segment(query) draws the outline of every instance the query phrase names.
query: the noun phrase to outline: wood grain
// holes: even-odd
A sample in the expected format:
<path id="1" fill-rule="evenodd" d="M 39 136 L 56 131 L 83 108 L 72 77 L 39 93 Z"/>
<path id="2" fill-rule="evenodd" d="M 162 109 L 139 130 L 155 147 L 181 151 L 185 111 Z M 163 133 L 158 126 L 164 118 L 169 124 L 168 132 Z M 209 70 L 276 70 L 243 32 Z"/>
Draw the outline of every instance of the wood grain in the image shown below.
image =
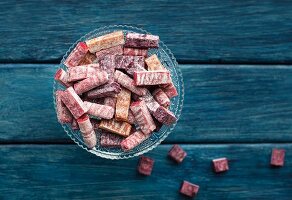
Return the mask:
<path id="1" fill-rule="evenodd" d="M 6 0 L 0 2 L 0 36 L 0 62 L 44 63 L 49 62 L 58 62 L 72 43 L 88 32 L 100 27 L 116 24 L 126 24 L 140 27 L 160 36 L 162 41 L 169 46 L 180 62 L 211 63 L 292 63 L 292 51 L 291 31 L 292 22 L 291 1 L 276 1 L 272 0 L 262 1 L 249 0 L 245 1 L 227 1 L 215 0 L 211 1 L 199 0 L 189 0 L 181 2 L 176 0 L 166 1 L 155 0 L 143 1 L 95 1 L 91 0 L 85 1 L 60 1 L 56 0 L 48 1 L 36 1 L 32 0 L 18 1 L 14 0 L 10 1 Z"/>
<path id="2" fill-rule="evenodd" d="M 156 159 L 151 177 L 143 177 L 136 173 L 137 158 L 128 160 L 116 161 L 101 159 L 81 149 L 75 145 L 0 145 L 0 199 L 6 199 L 16 198 L 35 199 L 124 199 L 130 200 L 135 199 L 186 199 L 178 193 L 182 180 L 188 180 L 201 186 L 197 199 L 201 200 L 206 199 L 263 199 L 272 200 L 277 199 L 286 200 L 291 199 L 292 176 L 291 172 L 292 162 L 292 144 L 241 145 L 183 145 L 182 147 L 187 151 L 188 155 L 181 165 L 177 165 L 166 157 L 167 153 L 171 146 L 167 145 L 162 145 L 146 155 Z M 287 152 L 285 166 L 281 168 L 271 168 L 269 164 L 271 149 L 275 147 L 285 148 Z M 230 169 L 226 174 L 214 174 L 211 167 L 211 159 L 226 156 L 229 160 Z"/>
<path id="3" fill-rule="evenodd" d="M 173 133 L 167 138 L 166 143 L 217 143 L 292 142 L 292 98 L 291 94 L 292 88 L 292 68 L 288 66 L 283 66 L 223 65 L 180 65 L 183 73 L 185 85 L 185 101 L 182 115 Z M 1 112 L 0 119 L 0 143 L 66 143 L 71 142 L 57 121 L 53 104 L 52 93 L 53 75 L 58 67 L 54 65 L 20 65 L 0 65 L 0 83 L 1 87 L 0 94 L 0 108 Z"/>

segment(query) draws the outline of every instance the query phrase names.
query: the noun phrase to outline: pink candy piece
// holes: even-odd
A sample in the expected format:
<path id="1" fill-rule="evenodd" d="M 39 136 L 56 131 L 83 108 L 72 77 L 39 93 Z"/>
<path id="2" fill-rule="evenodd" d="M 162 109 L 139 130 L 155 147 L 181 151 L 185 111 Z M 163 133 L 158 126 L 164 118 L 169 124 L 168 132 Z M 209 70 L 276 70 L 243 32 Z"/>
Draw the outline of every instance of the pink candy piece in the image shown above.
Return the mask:
<path id="1" fill-rule="evenodd" d="M 72 114 L 70 112 L 63 102 L 62 101 L 62 96 L 61 96 L 63 92 L 63 91 L 58 90 L 57 92 L 56 90 L 56 101 L 57 113 L 58 121 L 63 124 L 64 123 L 71 123 L 73 118 Z"/>
<path id="2" fill-rule="evenodd" d="M 134 85 L 134 81 L 128 76 L 120 71 L 116 70 L 114 75 L 115 81 L 119 83 L 122 86 L 134 93 L 140 96 L 145 95 L 147 91 L 147 89 L 145 88 L 138 87 Z"/>
<path id="3" fill-rule="evenodd" d="M 69 76 L 68 81 L 71 82 L 82 80 L 93 76 L 96 74 L 98 69 L 94 66 L 99 66 L 99 64 L 89 64 L 91 65 L 87 65 L 77 66 L 73 68 L 69 68 L 68 70 L 68 74 Z"/>
<path id="4" fill-rule="evenodd" d="M 216 159 L 213 159 L 212 163 L 213 162 L 214 171 L 217 173 L 224 172 L 224 171 L 228 171 L 229 169 L 228 162 L 227 158 L 220 158 Z"/>
<path id="5" fill-rule="evenodd" d="M 87 113 L 93 116 L 98 117 L 104 119 L 109 119 L 113 118 L 114 112 L 115 112 L 114 108 L 113 108 L 109 106 L 93 103 L 85 101 L 84 103 L 87 105 L 88 105 L 89 109 L 88 109 Z"/>
<path id="6" fill-rule="evenodd" d="M 90 90 L 98 86 L 105 84 L 108 80 L 108 76 L 107 72 L 103 71 L 100 71 L 96 73 L 95 76 L 90 77 L 83 80 L 75 84 L 74 83 L 74 88 L 77 94 L 81 94 Z"/>
<path id="7" fill-rule="evenodd" d="M 141 156 L 139 162 L 138 167 L 137 169 L 140 174 L 144 175 L 149 176 L 151 175 L 154 163 L 154 160 L 149 157 Z"/>
<path id="8" fill-rule="evenodd" d="M 195 197 L 197 194 L 199 190 L 199 186 L 191 183 L 187 181 L 183 181 L 180 191 L 180 193 L 181 193 L 187 196 L 191 197 Z"/>
<path id="9" fill-rule="evenodd" d="M 96 56 L 98 60 L 99 60 L 103 59 L 106 55 L 110 54 L 111 55 L 122 55 L 123 53 L 123 49 L 122 45 L 117 45 L 119 46 L 116 46 L 106 49 L 96 52 Z"/>
<path id="10" fill-rule="evenodd" d="M 68 87 L 72 86 L 72 84 L 68 82 L 68 78 L 69 78 L 67 73 L 61 68 L 56 72 L 54 79 L 63 85 L 63 86 Z"/>
<path id="11" fill-rule="evenodd" d="M 97 140 L 96 135 L 94 130 L 92 130 L 92 132 L 90 134 L 86 135 L 83 136 L 84 143 L 86 144 L 89 149 L 91 149 L 95 147 L 97 143 Z"/>
<path id="12" fill-rule="evenodd" d="M 77 66 L 81 60 L 82 60 L 88 51 L 88 47 L 87 46 L 84 42 L 79 42 L 66 59 L 64 63 L 68 68 Z"/>
<path id="13" fill-rule="evenodd" d="M 160 105 L 164 107 L 168 107 L 170 104 L 170 100 L 166 94 L 162 89 L 158 88 L 159 89 L 154 90 L 152 94 L 154 98 Z"/>
<path id="14" fill-rule="evenodd" d="M 134 148 L 140 144 L 150 136 L 148 135 L 147 135 L 140 131 L 136 131 L 122 141 L 121 143 L 121 147 L 124 151 L 128 151 Z"/>
<path id="15" fill-rule="evenodd" d="M 162 89 L 169 98 L 172 98 L 179 95 L 178 94 L 176 87 L 172 84 L 174 83 L 172 83 L 165 85 L 161 85 L 161 87 Z"/>
<path id="16" fill-rule="evenodd" d="M 93 127 L 87 114 L 83 115 L 79 118 L 77 120 L 78 125 L 83 136 L 85 136 L 91 134 L 92 130 L 93 132 Z"/>
<path id="17" fill-rule="evenodd" d="M 148 90 L 147 90 L 146 94 L 144 96 L 140 97 L 137 98 L 140 100 L 144 100 L 148 109 L 152 115 L 153 115 L 160 106 L 159 104 L 154 98 Z"/>
<path id="18" fill-rule="evenodd" d="M 62 100 L 66 106 L 70 111 L 75 119 L 77 119 L 82 116 L 86 111 L 87 113 L 87 109 L 80 97 L 78 96 L 72 87 L 68 87 L 62 94 Z"/>
<path id="19" fill-rule="evenodd" d="M 284 166 L 285 154 L 285 150 L 283 149 L 273 149 L 272 151 L 271 160 L 270 164 L 274 166 L 278 166 L 279 167 Z"/>
<path id="20" fill-rule="evenodd" d="M 125 47 L 144 48 L 158 48 L 159 46 L 159 36 L 152 35 L 146 34 L 132 33 L 128 33 L 127 32 L 126 37 Z"/>
<path id="21" fill-rule="evenodd" d="M 115 57 L 115 68 L 118 69 L 124 69 L 126 70 L 128 74 L 133 75 L 134 71 L 146 71 L 145 67 L 144 66 L 144 57 L 142 56 L 130 56 L 118 55 L 116 56 Z"/>
<path id="22" fill-rule="evenodd" d="M 168 154 L 170 158 L 171 158 L 177 162 L 177 163 L 181 163 L 187 155 L 187 153 L 178 145 L 174 145 L 171 149 Z"/>
<path id="23" fill-rule="evenodd" d="M 168 125 L 170 125 L 176 122 L 177 119 L 173 113 L 165 108 L 166 107 L 160 106 L 159 107 L 153 114 L 153 115 L 157 120 L 163 124 Z"/>
<path id="24" fill-rule="evenodd" d="M 148 135 L 151 134 L 152 131 L 155 130 L 156 126 L 153 120 L 151 115 L 148 110 L 144 101 L 143 100 L 141 101 L 137 101 L 132 103 L 130 107 L 131 110 L 135 118 L 136 123 L 138 124 L 142 131 L 144 133 Z"/>
<path id="25" fill-rule="evenodd" d="M 104 105 L 110 106 L 111 107 L 115 109 L 116 105 L 117 99 L 116 97 L 107 97 L 105 98 L 104 99 Z"/>
<path id="26" fill-rule="evenodd" d="M 104 130 L 103 130 L 100 136 L 100 146 L 105 147 L 120 147 L 121 145 L 121 143 L 123 139 L 122 137 L 112 133 L 108 132 Z"/>
<path id="27" fill-rule="evenodd" d="M 106 71 L 108 73 L 109 77 L 109 81 L 110 83 L 114 81 L 115 64 L 115 55 L 107 55 L 105 56 L 97 62 L 99 62 L 99 69 L 102 70 Z"/>
<path id="28" fill-rule="evenodd" d="M 155 71 L 135 71 L 134 74 L 134 82 L 136 86 L 154 85 L 167 84 L 171 83 L 171 81 L 170 72 L 165 70 L 157 70 Z"/>
<path id="29" fill-rule="evenodd" d="M 113 82 L 101 86 L 86 93 L 85 96 L 86 97 L 90 99 L 100 98 L 104 97 L 108 97 L 109 96 L 114 97 L 119 93 L 121 92 L 121 88 L 119 84 L 115 82 Z"/>
<path id="30" fill-rule="evenodd" d="M 146 49 L 130 48 L 125 47 L 123 51 L 124 56 L 125 55 L 134 56 L 140 56 L 147 57 L 148 53 L 148 50 Z"/>

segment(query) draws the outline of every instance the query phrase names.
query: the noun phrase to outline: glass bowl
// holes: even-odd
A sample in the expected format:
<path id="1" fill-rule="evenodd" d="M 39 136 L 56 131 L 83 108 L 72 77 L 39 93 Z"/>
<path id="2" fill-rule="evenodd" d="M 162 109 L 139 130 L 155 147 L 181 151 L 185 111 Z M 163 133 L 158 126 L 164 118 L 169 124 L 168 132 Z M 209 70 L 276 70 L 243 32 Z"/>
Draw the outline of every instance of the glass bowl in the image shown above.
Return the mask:
<path id="1" fill-rule="evenodd" d="M 62 124 L 62 126 L 69 137 L 82 148 L 89 152 L 101 157 L 108 159 L 125 159 L 141 155 L 153 149 L 159 145 L 172 131 L 176 125 L 176 123 L 169 126 L 163 126 L 159 132 L 155 132 L 146 140 L 135 148 L 129 151 L 125 152 L 119 148 L 107 148 L 99 146 L 100 132 L 96 131 L 97 139 L 97 145 L 92 149 L 88 149 L 83 140 L 81 134 L 79 130 L 72 130 L 69 124 Z M 171 73 L 172 80 L 177 89 L 178 94 L 179 95 L 171 99 L 170 109 L 175 115 L 179 119 L 182 110 L 184 97 L 184 91 L 183 78 L 177 62 L 174 56 L 164 43 L 160 40 L 158 49 L 149 49 L 148 56 L 156 53 L 162 63 Z M 124 33 L 130 32 L 134 32 L 146 34 L 150 34 L 150 33 L 142 29 L 130 26 L 122 25 L 111 25 L 113 26 L 108 26 L 97 29 L 89 33 L 82 37 L 71 46 L 64 56 L 61 62 L 59 67 L 64 69 L 66 72 L 66 67 L 63 63 L 69 54 L 71 52 L 78 42 L 83 41 L 90 39 L 112 32 L 116 30 L 123 30 Z M 64 90 L 64 87 L 54 80 L 53 91 L 54 105 L 56 110 L 55 92 L 58 90 Z"/>

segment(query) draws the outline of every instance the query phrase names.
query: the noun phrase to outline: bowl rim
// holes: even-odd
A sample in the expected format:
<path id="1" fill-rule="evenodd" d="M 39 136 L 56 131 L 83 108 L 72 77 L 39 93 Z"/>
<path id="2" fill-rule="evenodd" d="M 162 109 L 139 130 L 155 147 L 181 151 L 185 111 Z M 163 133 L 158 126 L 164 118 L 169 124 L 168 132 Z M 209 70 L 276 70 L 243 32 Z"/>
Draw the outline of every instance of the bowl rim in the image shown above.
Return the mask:
<path id="1" fill-rule="evenodd" d="M 178 119 L 176 123 L 171 125 L 164 135 L 152 145 L 146 148 L 141 151 L 136 152 L 132 154 L 124 155 L 122 157 L 118 155 L 112 155 L 105 153 L 107 152 L 99 151 L 94 147 L 93 149 L 89 149 L 82 144 L 72 133 L 65 128 L 68 124 L 61 124 L 61 125 L 66 133 L 78 146 L 87 151 L 99 157 L 107 159 L 116 160 L 127 159 L 139 156 L 148 152 L 152 150 L 158 146 L 161 142 L 165 140 L 174 129 L 176 125 L 180 118 L 182 112 L 184 99 L 184 85 L 182 73 L 179 66 L 177 61 L 173 54 L 167 46 L 160 40 L 159 43 L 160 47 L 170 58 L 174 65 L 178 77 L 178 81 L 180 86 L 180 91 L 179 100 L 177 105 L 179 108 L 176 115 L 177 119 Z M 84 35 L 73 43 L 66 52 L 63 56 L 58 69 L 62 66 L 65 60 L 76 45 L 79 41 L 84 41 L 95 34 L 102 31 L 102 30 L 119 28 L 123 31 L 129 31 L 126 29 L 136 30 L 143 33 L 147 34 L 151 34 L 151 33 L 141 28 L 136 27 L 128 25 L 107 25 L 109 26 L 104 26 L 93 30 Z M 53 101 L 55 110 L 57 114 L 55 92 L 57 90 L 56 85 L 58 84 L 54 80 L 53 87 Z"/>

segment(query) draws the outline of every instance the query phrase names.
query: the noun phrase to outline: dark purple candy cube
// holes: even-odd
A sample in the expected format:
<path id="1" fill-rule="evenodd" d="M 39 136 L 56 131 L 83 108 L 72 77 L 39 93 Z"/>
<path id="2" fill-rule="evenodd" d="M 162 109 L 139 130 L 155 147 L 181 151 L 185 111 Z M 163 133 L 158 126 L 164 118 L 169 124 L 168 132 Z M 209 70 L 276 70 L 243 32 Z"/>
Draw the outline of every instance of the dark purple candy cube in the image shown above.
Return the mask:
<path id="1" fill-rule="evenodd" d="M 168 154 L 170 158 L 171 158 L 176 161 L 176 162 L 181 163 L 187 155 L 187 153 L 178 145 L 174 145 L 171 149 Z"/>
<path id="2" fill-rule="evenodd" d="M 214 171 L 217 173 L 224 172 L 224 171 L 228 171 L 229 169 L 228 162 L 227 158 L 217 158 L 219 159 L 215 159 L 211 162 L 213 162 Z"/>
<path id="3" fill-rule="evenodd" d="M 284 166 L 285 152 L 285 150 L 283 149 L 273 149 L 272 151 L 271 160 L 270 164 L 274 166 L 276 166 L 281 167 L 279 166 Z"/>
<path id="4" fill-rule="evenodd" d="M 191 183 L 187 181 L 183 181 L 180 191 L 180 193 L 181 193 L 187 196 L 191 197 L 195 197 L 197 194 L 199 190 L 199 186 Z"/>
<path id="5" fill-rule="evenodd" d="M 151 175 L 152 169 L 154 164 L 154 160 L 148 157 L 142 156 L 141 155 L 140 160 L 138 166 L 138 171 L 139 173 L 147 176 Z"/>

